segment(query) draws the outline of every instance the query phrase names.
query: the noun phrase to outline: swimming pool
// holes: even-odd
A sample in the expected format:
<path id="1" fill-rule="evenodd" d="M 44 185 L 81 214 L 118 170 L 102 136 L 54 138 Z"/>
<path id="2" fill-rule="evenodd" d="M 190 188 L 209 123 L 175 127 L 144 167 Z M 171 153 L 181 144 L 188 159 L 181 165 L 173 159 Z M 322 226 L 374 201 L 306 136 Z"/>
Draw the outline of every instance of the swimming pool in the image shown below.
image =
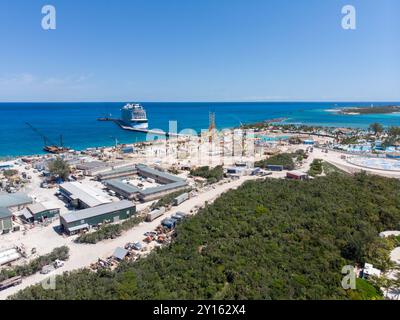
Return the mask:
<path id="1" fill-rule="evenodd" d="M 268 142 L 272 142 L 276 141 L 287 140 L 291 137 L 287 136 L 267 136 L 261 135 L 257 137 L 259 138 L 263 141 Z"/>
<path id="2" fill-rule="evenodd" d="M 372 151 L 372 147 L 368 145 L 350 145 L 346 147 L 346 151 L 351 152 L 370 152 Z"/>
<path id="3" fill-rule="evenodd" d="M 390 171 L 399 171 L 400 173 L 400 161 L 398 160 L 383 158 L 378 158 L 356 157 L 348 157 L 347 160 L 350 163 L 358 166 L 367 168 L 372 169 Z"/>

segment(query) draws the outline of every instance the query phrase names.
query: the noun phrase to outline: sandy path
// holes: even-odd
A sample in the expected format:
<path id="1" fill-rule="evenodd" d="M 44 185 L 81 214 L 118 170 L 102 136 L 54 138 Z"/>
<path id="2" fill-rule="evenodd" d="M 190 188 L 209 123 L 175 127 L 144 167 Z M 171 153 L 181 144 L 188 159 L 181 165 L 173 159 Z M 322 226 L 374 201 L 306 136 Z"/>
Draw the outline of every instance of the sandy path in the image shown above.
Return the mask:
<path id="1" fill-rule="evenodd" d="M 73 242 L 73 238 L 64 238 L 59 236 L 58 245 L 68 245 L 70 249 L 70 258 L 63 267 L 51 273 L 51 275 L 57 275 L 66 271 L 70 271 L 89 266 L 91 263 L 96 262 L 99 257 L 105 258 L 112 255 L 115 249 L 119 246 L 123 247 L 126 243 L 130 242 L 143 241 L 145 232 L 154 230 L 160 223 L 161 218 L 149 223 L 144 222 L 116 239 L 103 241 L 97 244 L 93 245 L 77 244 Z M 172 215 L 178 211 L 182 211 L 188 213 L 197 206 L 203 206 L 206 201 L 211 202 L 228 190 L 237 188 L 245 181 L 257 179 L 257 177 L 243 177 L 237 180 L 221 185 L 215 186 L 215 188 L 205 192 L 201 193 L 197 196 L 185 202 L 169 211 L 164 217 Z M 38 273 L 24 279 L 21 285 L 0 291 L 0 300 L 3 300 L 20 290 L 32 285 L 36 284 L 48 278 L 50 276 Z"/>

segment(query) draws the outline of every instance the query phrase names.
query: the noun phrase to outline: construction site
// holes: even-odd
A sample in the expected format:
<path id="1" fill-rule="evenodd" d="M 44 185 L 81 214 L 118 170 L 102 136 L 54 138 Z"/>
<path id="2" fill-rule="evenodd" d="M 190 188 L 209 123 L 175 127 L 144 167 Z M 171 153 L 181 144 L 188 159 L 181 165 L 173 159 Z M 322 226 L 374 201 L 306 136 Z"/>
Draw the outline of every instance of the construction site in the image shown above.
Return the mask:
<path id="1" fill-rule="evenodd" d="M 280 140 L 263 142 L 251 131 L 236 129 L 220 131 L 216 129 L 215 114 L 209 113 L 209 128 L 197 136 L 172 136 L 167 139 L 103 148 L 91 148 L 80 151 L 69 150 L 60 154 L 21 157 L 4 163 L 2 172 L 6 174 L 4 186 L 8 187 L 11 181 L 20 181 L 15 193 L 0 194 L 0 225 L 1 229 L 0 256 L 3 263 L 0 269 L 12 269 L 49 253 L 56 248 L 66 246 L 70 251 L 70 257 L 56 268 L 49 267 L 42 273 L 38 272 L 27 277 L 8 279 L 0 293 L 1 300 L 19 289 L 43 280 L 48 273 L 54 275 L 88 266 L 93 270 L 104 268 L 113 269 L 122 261 L 133 261 L 149 254 L 154 248 L 168 244 L 174 239 L 175 226 L 200 210 L 206 202 L 210 203 L 226 191 L 238 187 L 244 182 L 270 174 L 277 178 L 286 178 L 285 170 L 268 173 L 254 167 L 254 162 L 263 158 L 275 148 L 283 152 L 299 147 Z M 109 225 L 121 226 L 133 219 L 139 219 L 137 224 L 114 236 L 89 245 L 80 243 L 76 240 L 83 235 L 94 235 Z M 190 174 L 198 169 L 212 170 L 221 166 L 221 175 L 216 181 Z M 59 158 L 70 168 L 65 180 L 53 174 L 52 164 Z M 50 141 L 38 133 L 46 143 Z"/>

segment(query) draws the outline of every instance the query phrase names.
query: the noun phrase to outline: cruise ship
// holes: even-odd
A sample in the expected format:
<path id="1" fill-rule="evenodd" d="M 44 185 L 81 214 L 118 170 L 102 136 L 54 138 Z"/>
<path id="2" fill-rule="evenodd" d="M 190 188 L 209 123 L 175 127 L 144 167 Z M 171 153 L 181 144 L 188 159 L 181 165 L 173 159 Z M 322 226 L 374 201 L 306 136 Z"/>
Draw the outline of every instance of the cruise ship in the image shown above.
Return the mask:
<path id="1" fill-rule="evenodd" d="M 132 127 L 138 129 L 147 129 L 148 127 L 148 121 L 145 109 L 139 104 L 135 104 L 127 103 L 121 110 L 121 119 L 124 123 L 124 124 Z"/>

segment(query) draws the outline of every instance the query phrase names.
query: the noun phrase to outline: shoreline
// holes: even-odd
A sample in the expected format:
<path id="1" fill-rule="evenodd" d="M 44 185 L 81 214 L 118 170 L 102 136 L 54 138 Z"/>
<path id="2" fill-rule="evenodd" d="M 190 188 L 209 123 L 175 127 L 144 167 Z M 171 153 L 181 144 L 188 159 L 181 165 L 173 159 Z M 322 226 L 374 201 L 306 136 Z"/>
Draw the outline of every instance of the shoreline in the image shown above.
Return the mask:
<path id="1" fill-rule="evenodd" d="M 83 103 L 70 103 L 66 105 L 61 102 L 56 104 L 48 103 L 40 107 L 31 103 L 3 103 L 7 118 L 3 119 L 4 136 L 2 136 L 0 155 L 0 159 L 12 159 L 19 157 L 45 154 L 41 149 L 42 143 L 38 134 L 28 131 L 22 120 L 14 121 L 20 112 L 26 113 L 29 121 L 43 133 L 56 142 L 60 134 L 64 136 L 65 145 L 75 150 L 80 151 L 90 148 L 99 148 L 110 147 L 115 144 L 111 139 L 117 137 L 119 141 L 128 144 L 146 141 L 145 134 L 131 134 L 115 128 L 113 124 L 102 126 L 95 123 L 95 119 L 104 114 L 110 114 L 117 115 L 120 102 L 98 104 L 94 101 L 89 108 Z M 227 129 L 237 126 L 241 123 L 250 124 L 281 117 L 286 120 L 280 124 L 295 124 L 307 126 L 334 127 L 342 127 L 358 129 L 366 129 L 370 122 L 378 122 L 386 126 L 396 125 L 398 114 L 375 116 L 374 120 L 359 116 L 354 118 L 339 116 L 331 112 L 347 106 L 364 106 L 374 102 L 315 102 L 311 103 L 295 102 L 291 103 L 283 102 L 260 103 L 242 102 L 214 103 L 183 103 L 176 104 L 168 103 L 145 103 L 152 121 L 150 128 L 162 128 L 168 132 L 168 122 L 170 118 L 179 123 L 179 128 L 193 128 L 198 132 L 203 128 L 208 128 L 208 112 L 212 111 L 216 112 L 216 124 L 219 129 Z M 400 105 L 400 102 L 376 102 L 377 105 Z M 66 129 L 56 125 L 66 118 Z M 36 115 L 33 119 L 29 118 L 32 112 Z"/>
<path id="2" fill-rule="evenodd" d="M 386 115 L 399 114 L 400 112 L 400 105 L 393 105 L 375 106 L 371 105 L 373 106 L 350 107 L 344 107 L 332 109 L 327 109 L 324 111 L 329 112 L 330 112 L 342 115 Z"/>
<path id="3" fill-rule="evenodd" d="M 100 150 L 113 149 L 116 147 L 111 143 L 108 145 L 94 146 L 86 147 L 82 149 L 72 149 L 68 152 L 59 155 L 50 153 L 43 151 L 40 153 L 19 155 L 7 156 L 0 156 L 0 162 L 4 162 L 21 160 L 24 158 L 39 158 L 48 157 L 71 154 L 80 154 L 91 151 L 96 150 Z M 246 127 L 256 126 L 261 124 L 280 127 L 291 126 L 299 126 L 309 128 L 319 129 L 321 128 L 329 130 L 337 129 L 338 127 L 326 125 L 313 125 L 285 122 L 285 121 L 290 119 L 286 118 L 281 122 L 277 123 L 271 122 L 267 119 L 262 121 L 250 123 L 243 123 L 243 126 Z M 169 139 L 158 139 L 149 141 L 145 140 L 141 141 L 136 141 L 132 143 L 124 143 L 118 144 L 118 147 L 131 146 L 137 147 L 135 146 L 145 143 L 153 143 L 156 141 L 160 142 Z M 297 131 L 290 130 L 290 131 L 283 129 L 282 132 L 286 131 L 291 134 L 302 134 L 319 135 L 319 134 L 310 132 L 306 132 L 301 130 Z M 240 129 L 240 127 L 222 127 L 216 129 L 219 131 Z M 351 130 L 358 130 L 365 131 L 365 129 L 360 127 L 346 127 L 345 125 L 344 129 Z M 123 127 L 119 129 L 124 130 Z"/>

